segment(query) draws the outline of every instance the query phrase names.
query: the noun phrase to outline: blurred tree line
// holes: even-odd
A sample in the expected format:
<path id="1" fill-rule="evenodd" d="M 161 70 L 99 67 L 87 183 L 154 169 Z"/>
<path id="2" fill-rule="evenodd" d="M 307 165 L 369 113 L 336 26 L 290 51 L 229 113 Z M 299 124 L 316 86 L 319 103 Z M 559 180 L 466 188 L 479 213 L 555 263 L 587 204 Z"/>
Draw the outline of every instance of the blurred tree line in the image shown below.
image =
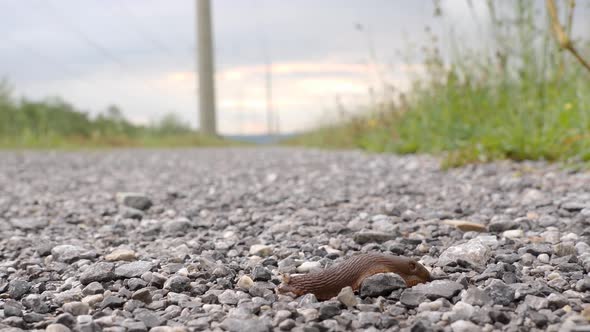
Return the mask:
<path id="1" fill-rule="evenodd" d="M 42 101 L 34 101 L 24 98 L 18 101 L 13 97 L 11 88 L 7 81 L 3 79 L 0 83 L 0 141 L 9 146 L 34 145 L 45 142 L 74 141 L 80 143 L 111 143 L 116 141 L 121 145 L 148 137 L 155 138 L 162 136 L 177 136 L 194 134 L 193 130 L 174 113 L 169 113 L 147 126 L 133 124 L 126 119 L 120 109 L 114 105 L 110 106 L 103 112 L 94 118 L 60 98 L 49 98 Z"/>

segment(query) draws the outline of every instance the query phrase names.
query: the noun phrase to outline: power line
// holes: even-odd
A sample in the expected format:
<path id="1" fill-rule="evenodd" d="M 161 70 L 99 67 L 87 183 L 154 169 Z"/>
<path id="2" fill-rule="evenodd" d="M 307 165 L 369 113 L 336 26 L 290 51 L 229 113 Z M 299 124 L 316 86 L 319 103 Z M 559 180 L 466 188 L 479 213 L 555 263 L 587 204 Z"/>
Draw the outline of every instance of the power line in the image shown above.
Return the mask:
<path id="1" fill-rule="evenodd" d="M 74 77 L 78 76 L 78 72 L 72 71 L 70 67 L 60 62 L 54 58 L 23 42 L 13 38 L 7 38 L 3 41 L 10 43 L 20 49 L 39 58 L 52 65 L 52 69 L 55 71 L 56 69 L 67 77 L 71 77 L 71 81 L 72 80 L 76 81 L 95 88 L 98 86 L 93 82 L 80 79 L 75 79 Z M 6 13 L 11 12 L 11 10 L 5 10 Z M 2 3 L 5 5 L 7 3 Z"/>
<path id="2" fill-rule="evenodd" d="M 68 29 L 73 32 L 83 41 L 105 58 L 116 64 L 130 76 L 135 76 L 134 71 L 124 62 L 120 60 L 106 48 L 96 42 L 88 35 L 64 16 L 60 12 L 51 2 L 50 0 L 46 0 L 42 1 L 38 1 L 45 5 L 56 19 L 61 24 Z M 147 81 L 140 78 L 136 78 L 146 86 L 155 90 L 159 90 L 158 88 L 153 86 Z"/>
<path id="3" fill-rule="evenodd" d="M 132 22 L 131 25 L 139 35 L 140 35 L 146 40 L 151 43 L 154 47 L 162 52 L 166 53 L 169 55 L 173 55 L 173 52 L 165 45 L 156 38 L 146 29 L 139 23 L 137 17 L 129 7 L 125 5 L 124 1 L 117 1 L 116 3 L 118 4 L 120 9 L 130 18 L 129 22 Z"/>
<path id="4" fill-rule="evenodd" d="M 39 58 L 52 65 L 54 69 L 57 68 L 66 76 L 75 77 L 79 75 L 73 71 L 71 71 L 69 67 L 49 56 L 26 44 L 11 38 L 3 40 L 9 42 L 21 49 Z M 75 79 L 76 81 L 81 82 L 87 85 L 90 85 L 96 88 L 98 86 L 94 82 L 85 80 Z"/>

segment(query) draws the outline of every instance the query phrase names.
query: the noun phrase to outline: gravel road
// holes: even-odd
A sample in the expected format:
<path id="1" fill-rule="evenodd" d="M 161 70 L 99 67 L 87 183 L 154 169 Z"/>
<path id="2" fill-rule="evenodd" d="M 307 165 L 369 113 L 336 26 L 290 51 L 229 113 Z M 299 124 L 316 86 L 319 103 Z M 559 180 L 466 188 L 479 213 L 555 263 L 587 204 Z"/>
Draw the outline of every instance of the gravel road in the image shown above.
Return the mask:
<path id="1" fill-rule="evenodd" d="M 350 331 L 590 331 L 590 244 L 590 173 L 568 172 L 555 164 L 502 162 L 442 171 L 436 158 L 421 156 L 370 155 L 357 152 L 331 152 L 282 148 L 254 149 L 126 150 L 83 152 L 0 152 L 0 327 L 8 330 L 89 331 Z M 312 294 L 296 298 L 274 292 L 283 274 L 303 273 L 324 268 L 360 252 L 380 252 L 417 258 L 440 280 L 408 288 L 393 274 L 377 275 L 365 280 L 359 294 L 346 289 L 336 298 L 320 302 Z M 462 231 L 463 227 L 448 224 L 447 219 L 475 222 L 485 226 L 484 232 Z"/>

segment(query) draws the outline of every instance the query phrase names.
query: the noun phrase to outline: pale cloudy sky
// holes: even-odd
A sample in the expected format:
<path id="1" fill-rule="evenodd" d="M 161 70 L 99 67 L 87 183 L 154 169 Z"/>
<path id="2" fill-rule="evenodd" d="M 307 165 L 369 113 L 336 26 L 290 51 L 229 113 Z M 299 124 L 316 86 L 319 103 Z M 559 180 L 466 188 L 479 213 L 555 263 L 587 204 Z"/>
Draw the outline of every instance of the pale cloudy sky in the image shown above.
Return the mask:
<path id="1" fill-rule="evenodd" d="M 337 97 L 346 105 L 360 105 L 368 102 L 368 87 L 377 85 L 379 79 L 370 63 L 369 44 L 373 43 L 377 57 L 377 65 L 390 81 L 402 88 L 408 84 L 408 76 L 419 69 L 418 58 L 411 58 L 409 63 L 396 52 L 411 44 L 419 45 L 425 41 L 424 26 L 428 25 L 437 29 L 431 0 L 212 0 L 216 54 L 218 121 L 219 131 L 224 134 L 258 134 L 266 131 L 265 109 L 264 52 L 266 44 L 273 64 L 273 101 L 279 115 L 281 132 L 292 132 L 309 128 L 327 117 L 334 116 Z M 198 122 L 194 68 L 195 22 L 195 0 L 0 0 L 0 76 L 7 78 L 14 87 L 17 95 L 32 98 L 59 96 L 91 114 L 96 114 L 110 104 L 118 104 L 131 121 L 146 123 L 172 110 L 196 127 Z M 458 24 L 467 30 L 474 26 L 464 0 L 445 0 L 442 6 Z M 363 32 L 354 27 L 358 24 L 364 25 Z"/>

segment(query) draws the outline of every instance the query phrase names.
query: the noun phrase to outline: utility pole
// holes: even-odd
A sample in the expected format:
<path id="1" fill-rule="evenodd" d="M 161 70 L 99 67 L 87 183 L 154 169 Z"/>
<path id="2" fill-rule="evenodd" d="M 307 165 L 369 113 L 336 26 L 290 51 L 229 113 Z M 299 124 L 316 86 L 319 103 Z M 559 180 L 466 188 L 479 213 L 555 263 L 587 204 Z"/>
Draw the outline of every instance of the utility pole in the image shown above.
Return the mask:
<path id="1" fill-rule="evenodd" d="M 266 66 L 266 73 L 265 77 L 266 85 L 266 98 L 267 128 L 268 134 L 269 136 L 273 134 L 273 116 L 272 93 L 272 64 L 267 53 Z"/>
<path id="2" fill-rule="evenodd" d="M 217 135 L 216 122 L 215 96 L 214 65 L 213 42 L 212 33 L 210 0 L 196 0 L 196 19 L 197 41 L 197 50 L 199 98 L 200 130 L 203 134 L 210 135 Z"/>

